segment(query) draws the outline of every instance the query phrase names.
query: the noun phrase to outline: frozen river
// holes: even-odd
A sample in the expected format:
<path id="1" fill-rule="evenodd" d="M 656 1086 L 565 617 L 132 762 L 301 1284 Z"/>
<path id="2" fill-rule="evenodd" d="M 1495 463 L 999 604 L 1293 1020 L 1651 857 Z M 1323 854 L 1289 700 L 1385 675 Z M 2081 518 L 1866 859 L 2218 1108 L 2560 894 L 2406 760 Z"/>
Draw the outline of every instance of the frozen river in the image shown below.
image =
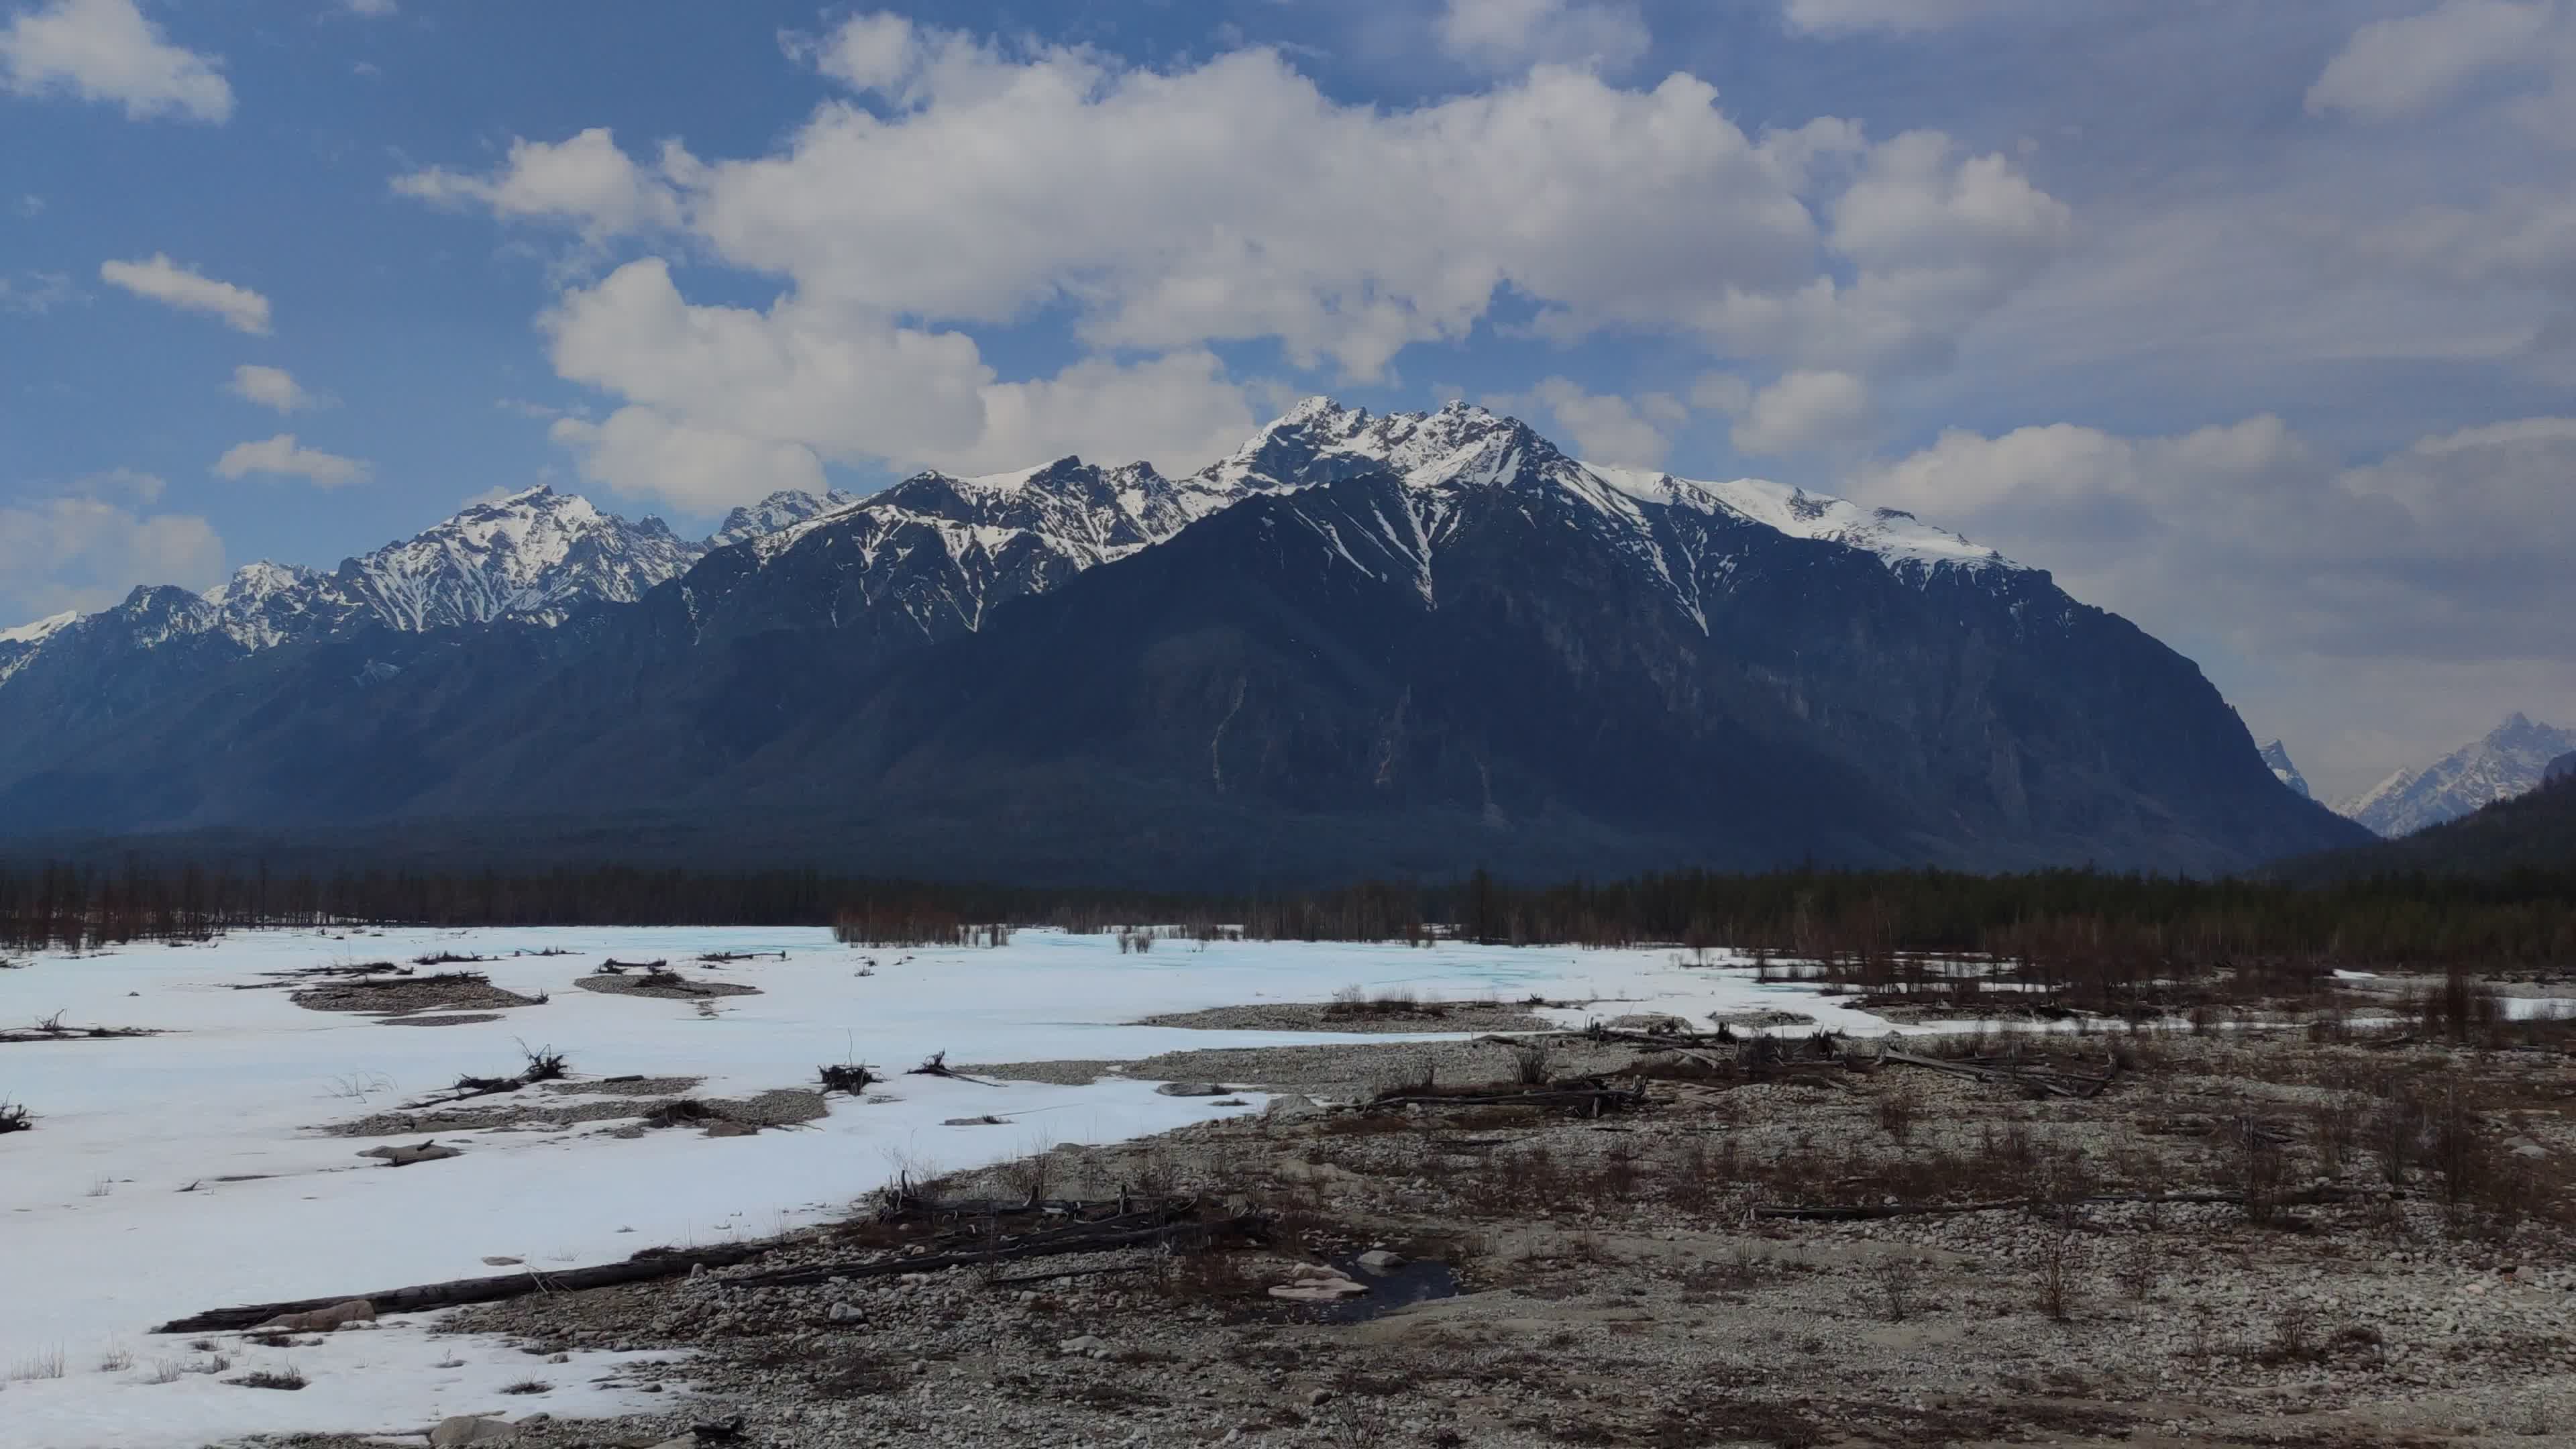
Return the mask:
<path id="1" fill-rule="evenodd" d="M 1789 984 L 1756 984 L 1745 969 L 1685 967 L 1672 951 L 1163 941 L 1150 953 L 1121 954 L 1113 937 L 1023 931 L 1001 949 L 858 949 L 805 929 L 417 930 L 351 933 L 243 932 L 197 947 L 131 946 L 0 971 L 0 1025 L 147 1026 L 165 1035 L 0 1045 L 0 1101 L 26 1105 L 36 1124 L 0 1144 L 0 1449 L 179 1449 L 258 1430 L 418 1431 L 447 1414 L 510 1409 L 579 1416 L 658 1402 L 588 1384 L 619 1356 L 598 1353 L 544 1369 L 555 1390 L 540 1398 L 499 1397 L 534 1361 L 498 1342 L 428 1335 L 414 1318 L 292 1349 L 264 1349 L 221 1335 L 233 1370 L 153 1381 L 206 1355 L 148 1331 L 157 1322 L 215 1306 L 360 1291 L 490 1273 L 489 1256 L 545 1269 L 617 1260 L 644 1246 L 721 1243 L 834 1217 L 894 1174 L 976 1166 L 1050 1143 L 1103 1143 L 1258 1107 L 1159 1096 L 1149 1081 L 987 1085 L 895 1075 L 876 1101 L 833 1097 L 831 1115 L 807 1129 L 719 1139 L 674 1130 L 616 1139 L 590 1125 L 456 1135 L 463 1156 L 391 1170 L 355 1153 L 377 1143 L 318 1130 L 443 1089 L 461 1075 L 509 1076 L 523 1065 L 522 1044 L 565 1052 L 575 1081 L 615 1075 L 704 1077 L 696 1096 L 731 1097 L 812 1084 L 819 1064 L 860 1061 L 899 1073 L 935 1050 L 956 1062 L 1139 1058 L 1177 1049 L 1312 1043 L 1322 1036 L 1128 1026 L 1145 1015 L 1264 1001 L 1322 1001 L 1339 988 L 1409 989 L 1426 997 L 1591 999 L 1599 1015 L 1789 1007 L 1829 1025 L 1879 1031 L 1884 1024 Z M 262 973 L 436 954 L 480 955 L 494 986 L 548 1000 L 485 1022 L 426 1028 L 298 1007 Z M 761 991 L 698 1005 L 575 988 L 606 958 L 652 960 Z M 219 1379 L 290 1362 L 310 1386 L 291 1394 L 230 1386 Z M 784 952 L 788 956 L 701 969 L 700 952 Z M 1003 1114 L 1006 1127 L 944 1128 L 947 1118 Z"/>

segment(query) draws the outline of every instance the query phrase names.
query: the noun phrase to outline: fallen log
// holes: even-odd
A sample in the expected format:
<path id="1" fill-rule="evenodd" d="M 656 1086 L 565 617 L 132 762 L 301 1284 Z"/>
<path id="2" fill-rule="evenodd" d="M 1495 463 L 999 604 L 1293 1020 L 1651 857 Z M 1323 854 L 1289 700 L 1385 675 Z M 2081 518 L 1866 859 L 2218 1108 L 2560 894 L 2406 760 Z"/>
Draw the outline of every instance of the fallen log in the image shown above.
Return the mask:
<path id="1" fill-rule="evenodd" d="M 938 1271 L 1029 1258 L 1109 1251 L 1162 1244 L 1198 1236 L 1213 1240 L 1251 1235 L 1262 1226 L 1264 1219 L 1251 1215 L 1213 1222 L 1185 1222 L 1119 1232 L 1022 1240 L 971 1251 L 863 1262 L 827 1264 L 723 1278 L 719 1280 L 726 1287 L 802 1286 L 841 1279 L 861 1279 Z"/>
<path id="2" fill-rule="evenodd" d="M 756 1244 L 694 1250 L 648 1249 L 623 1262 L 557 1272 L 528 1269 L 508 1274 L 357 1293 L 338 1293 L 316 1298 L 209 1310 L 160 1325 L 154 1333 L 177 1334 L 248 1329 L 283 1315 L 308 1312 L 355 1300 L 369 1301 L 380 1315 L 419 1312 L 477 1303 L 502 1301 L 539 1292 L 574 1291 L 681 1276 L 702 1265 L 711 1268 L 733 1266 L 767 1253 L 772 1245 Z"/>
<path id="3" fill-rule="evenodd" d="M 998 1085 L 1000 1084 L 964 1075 L 949 1068 L 945 1063 L 945 1049 L 931 1054 L 918 1066 L 907 1071 L 907 1075 L 923 1075 L 963 1081 L 981 1085 Z"/>

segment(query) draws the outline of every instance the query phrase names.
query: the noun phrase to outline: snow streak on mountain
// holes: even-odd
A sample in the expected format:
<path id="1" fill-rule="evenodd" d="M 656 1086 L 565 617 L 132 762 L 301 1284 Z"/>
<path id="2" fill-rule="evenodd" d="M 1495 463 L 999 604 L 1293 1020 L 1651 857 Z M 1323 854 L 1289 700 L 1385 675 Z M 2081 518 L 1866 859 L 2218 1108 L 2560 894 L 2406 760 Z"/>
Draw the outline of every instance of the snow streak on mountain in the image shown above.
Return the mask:
<path id="1" fill-rule="evenodd" d="M 2576 748 L 2576 731 L 2534 722 L 2517 711 L 2487 735 L 2420 771 L 2401 769 L 2372 789 L 2338 803 L 2334 809 L 2384 837 L 2395 838 L 2469 814 L 2488 804 L 2523 794 L 2538 786 L 2553 759 Z"/>

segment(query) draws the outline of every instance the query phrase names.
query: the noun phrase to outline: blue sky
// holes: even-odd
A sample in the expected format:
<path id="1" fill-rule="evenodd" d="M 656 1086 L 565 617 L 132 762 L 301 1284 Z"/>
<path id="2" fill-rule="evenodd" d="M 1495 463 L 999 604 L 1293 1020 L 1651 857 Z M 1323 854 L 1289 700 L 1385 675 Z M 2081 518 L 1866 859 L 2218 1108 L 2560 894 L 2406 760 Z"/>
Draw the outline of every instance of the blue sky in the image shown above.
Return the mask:
<path id="1" fill-rule="evenodd" d="M 2576 721 L 2576 397 L 2576 4 L 2568 0 L 2359 0 L 2333 4 L 2010 0 L 1095 0 L 867 8 L 661 0 L 0 0 L 0 615 L 102 606 L 146 580 L 204 586 L 257 557 L 323 564 L 428 525 L 469 498 L 545 480 L 690 531 L 775 486 L 874 487 L 917 466 L 1003 469 L 1065 453 L 1194 468 L 1301 393 L 1407 409 L 1463 396 L 1517 412 L 1585 456 L 1714 478 L 1756 474 L 1911 509 L 2038 565 L 2189 653 L 2331 793 L 2477 733 L 2510 708 Z"/>

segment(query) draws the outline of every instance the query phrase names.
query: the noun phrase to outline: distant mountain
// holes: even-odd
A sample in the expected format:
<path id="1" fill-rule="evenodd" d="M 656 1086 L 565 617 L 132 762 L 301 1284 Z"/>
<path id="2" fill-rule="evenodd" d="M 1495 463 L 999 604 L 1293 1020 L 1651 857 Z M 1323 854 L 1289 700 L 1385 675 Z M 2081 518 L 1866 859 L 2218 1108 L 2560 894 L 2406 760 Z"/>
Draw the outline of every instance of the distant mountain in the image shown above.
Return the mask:
<path id="1" fill-rule="evenodd" d="M 2535 723 L 2517 711 L 2487 735 L 2419 771 L 2401 769 L 2370 790 L 2334 805 L 2337 812 L 2390 839 L 2461 817 L 2491 803 L 2526 793 L 2538 785 L 2553 758 L 2576 749 L 2576 731 Z"/>
<path id="2" fill-rule="evenodd" d="M 2302 799 L 2314 799 L 2311 788 L 2290 758 L 2284 743 L 2277 738 L 2260 746 L 2260 759 L 2272 772 L 2273 776 Z"/>
<path id="3" fill-rule="evenodd" d="M 861 501 L 781 494 L 728 520 L 714 548 L 629 602 L 600 589 L 565 609 L 504 611 L 419 631 L 375 615 L 133 688 L 48 734 L 28 729 L 0 687 L 0 827 L 25 833 L 224 829 L 325 833 L 481 859 L 512 852 L 814 863 L 924 874 L 1200 885 L 1457 873 L 1480 864 L 1518 875 L 1818 862 L 2006 867 L 2092 863 L 2211 873 L 2363 839 L 2358 829 L 2280 788 L 2244 728 L 2193 665 L 2119 618 L 2069 599 L 2048 576 L 1904 514 L 1758 481 L 1706 482 L 1581 463 L 1520 422 L 1466 406 L 1384 417 L 1310 399 L 1222 461 L 1185 478 L 1073 459 L 978 478 L 926 472 Z"/>
<path id="4" fill-rule="evenodd" d="M 2284 863 L 2279 873 L 2294 880 L 2346 879 L 2388 874 L 2497 878 L 2513 873 L 2535 873 L 2541 889 L 2551 877 L 2576 881 L 2576 763 L 2531 791 L 2493 802 L 2469 814 L 2398 838 Z M 2575 754 L 2560 759 L 2576 762 Z"/>

